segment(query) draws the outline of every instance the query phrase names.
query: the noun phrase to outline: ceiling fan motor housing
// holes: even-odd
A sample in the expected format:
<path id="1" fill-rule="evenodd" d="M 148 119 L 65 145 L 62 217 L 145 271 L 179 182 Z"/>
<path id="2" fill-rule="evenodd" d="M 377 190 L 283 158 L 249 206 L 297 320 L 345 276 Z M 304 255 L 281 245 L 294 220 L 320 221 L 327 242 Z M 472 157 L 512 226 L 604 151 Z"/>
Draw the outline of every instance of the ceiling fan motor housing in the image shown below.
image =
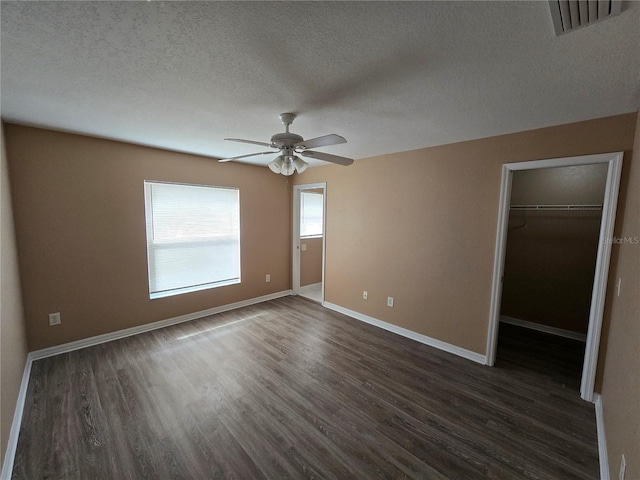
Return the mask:
<path id="1" fill-rule="evenodd" d="M 295 144 L 304 140 L 302 136 L 288 132 L 283 133 L 277 133 L 271 137 L 271 142 L 272 146 L 282 149 L 283 148 L 292 148 Z"/>

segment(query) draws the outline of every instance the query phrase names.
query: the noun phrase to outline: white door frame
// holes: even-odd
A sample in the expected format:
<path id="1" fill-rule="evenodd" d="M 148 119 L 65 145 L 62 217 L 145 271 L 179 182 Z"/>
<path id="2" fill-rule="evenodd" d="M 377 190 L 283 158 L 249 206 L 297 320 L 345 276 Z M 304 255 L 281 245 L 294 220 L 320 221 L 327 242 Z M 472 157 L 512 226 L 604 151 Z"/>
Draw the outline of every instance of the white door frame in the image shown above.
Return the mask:
<path id="1" fill-rule="evenodd" d="M 486 363 L 490 366 L 494 366 L 497 350 L 497 341 L 501 303 L 502 287 L 512 181 L 513 171 L 595 164 L 608 164 L 608 170 L 600 230 L 600 239 L 597 255 L 583 367 L 580 394 L 584 400 L 593 402 L 596 370 L 611 250 L 622 164 L 623 152 L 603 154 L 504 164 L 502 170 L 502 178 L 492 285 L 492 293 L 486 355 Z"/>
<path id="2" fill-rule="evenodd" d="M 317 189 L 323 189 L 323 229 L 322 234 L 323 238 L 322 247 L 322 284 L 321 303 L 324 303 L 325 281 L 325 259 L 326 237 L 326 211 L 327 199 L 326 182 L 319 183 L 298 185 L 294 186 L 293 208 L 292 249 L 292 291 L 293 295 L 299 295 L 300 291 L 300 215 L 301 192 L 304 190 Z"/>

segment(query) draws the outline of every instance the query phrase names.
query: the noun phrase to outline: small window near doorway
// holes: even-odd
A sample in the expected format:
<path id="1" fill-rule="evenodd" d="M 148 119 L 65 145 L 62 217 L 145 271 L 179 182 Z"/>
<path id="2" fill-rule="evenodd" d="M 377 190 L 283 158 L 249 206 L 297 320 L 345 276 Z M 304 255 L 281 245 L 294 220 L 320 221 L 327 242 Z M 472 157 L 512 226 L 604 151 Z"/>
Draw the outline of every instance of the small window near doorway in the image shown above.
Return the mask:
<path id="1" fill-rule="evenodd" d="M 323 233 L 323 193 L 307 192 L 301 192 L 301 214 L 300 237 L 305 238 L 321 237 Z"/>

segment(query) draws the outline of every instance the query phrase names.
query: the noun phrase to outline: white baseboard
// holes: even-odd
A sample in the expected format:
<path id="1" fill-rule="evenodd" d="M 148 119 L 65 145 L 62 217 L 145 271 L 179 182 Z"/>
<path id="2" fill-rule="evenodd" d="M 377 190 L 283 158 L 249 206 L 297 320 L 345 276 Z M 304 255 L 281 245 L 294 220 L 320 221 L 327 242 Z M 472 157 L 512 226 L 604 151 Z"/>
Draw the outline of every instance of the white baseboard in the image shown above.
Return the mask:
<path id="1" fill-rule="evenodd" d="M 11 479 L 18 440 L 23 414 L 32 363 L 32 360 L 27 357 L 16 405 L 13 418 L 4 459 L 0 476 L 0 480 L 9 480 Z"/>
<path id="2" fill-rule="evenodd" d="M 375 326 L 438 349 L 473 361 L 485 365 L 486 363 L 486 356 L 418 333 L 374 318 L 366 315 L 329 302 L 322 302 L 325 307 L 353 318 Z"/>
<path id="3" fill-rule="evenodd" d="M 602 399 L 600 395 L 594 392 L 595 416 L 596 414 L 597 435 L 599 456 L 600 474 L 601 480 L 610 480 L 608 455 L 604 424 L 603 409 Z"/>
<path id="4" fill-rule="evenodd" d="M 32 361 L 104 343 L 150 331 L 185 322 L 211 315 L 228 311 L 287 296 L 292 294 L 292 290 L 287 290 L 270 294 L 212 308 L 138 326 L 92 337 L 47 348 L 35 351 L 29 353 L 29 359 Z"/>
<path id="5" fill-rule="evenodd" d="M 509 324 L 542 332 L 575 340 L 583 342 L 586 342 L 586 334 L 583 334 L 571 331 L 524 320 L 502 315 L 500 317 L 500 321 Z"/>

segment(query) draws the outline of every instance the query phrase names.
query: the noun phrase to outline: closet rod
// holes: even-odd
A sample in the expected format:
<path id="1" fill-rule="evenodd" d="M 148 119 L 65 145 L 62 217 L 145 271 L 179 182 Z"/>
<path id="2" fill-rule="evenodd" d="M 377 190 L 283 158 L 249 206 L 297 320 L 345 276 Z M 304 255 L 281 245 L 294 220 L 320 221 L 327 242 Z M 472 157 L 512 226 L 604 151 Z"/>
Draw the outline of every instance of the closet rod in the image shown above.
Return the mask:
<path id="1" fill-rule="evenodd" d="M 511 205 L 510 208 L 512 210 L 572 210 L 589 211 L 602 210 L 602 205 Z"/>

